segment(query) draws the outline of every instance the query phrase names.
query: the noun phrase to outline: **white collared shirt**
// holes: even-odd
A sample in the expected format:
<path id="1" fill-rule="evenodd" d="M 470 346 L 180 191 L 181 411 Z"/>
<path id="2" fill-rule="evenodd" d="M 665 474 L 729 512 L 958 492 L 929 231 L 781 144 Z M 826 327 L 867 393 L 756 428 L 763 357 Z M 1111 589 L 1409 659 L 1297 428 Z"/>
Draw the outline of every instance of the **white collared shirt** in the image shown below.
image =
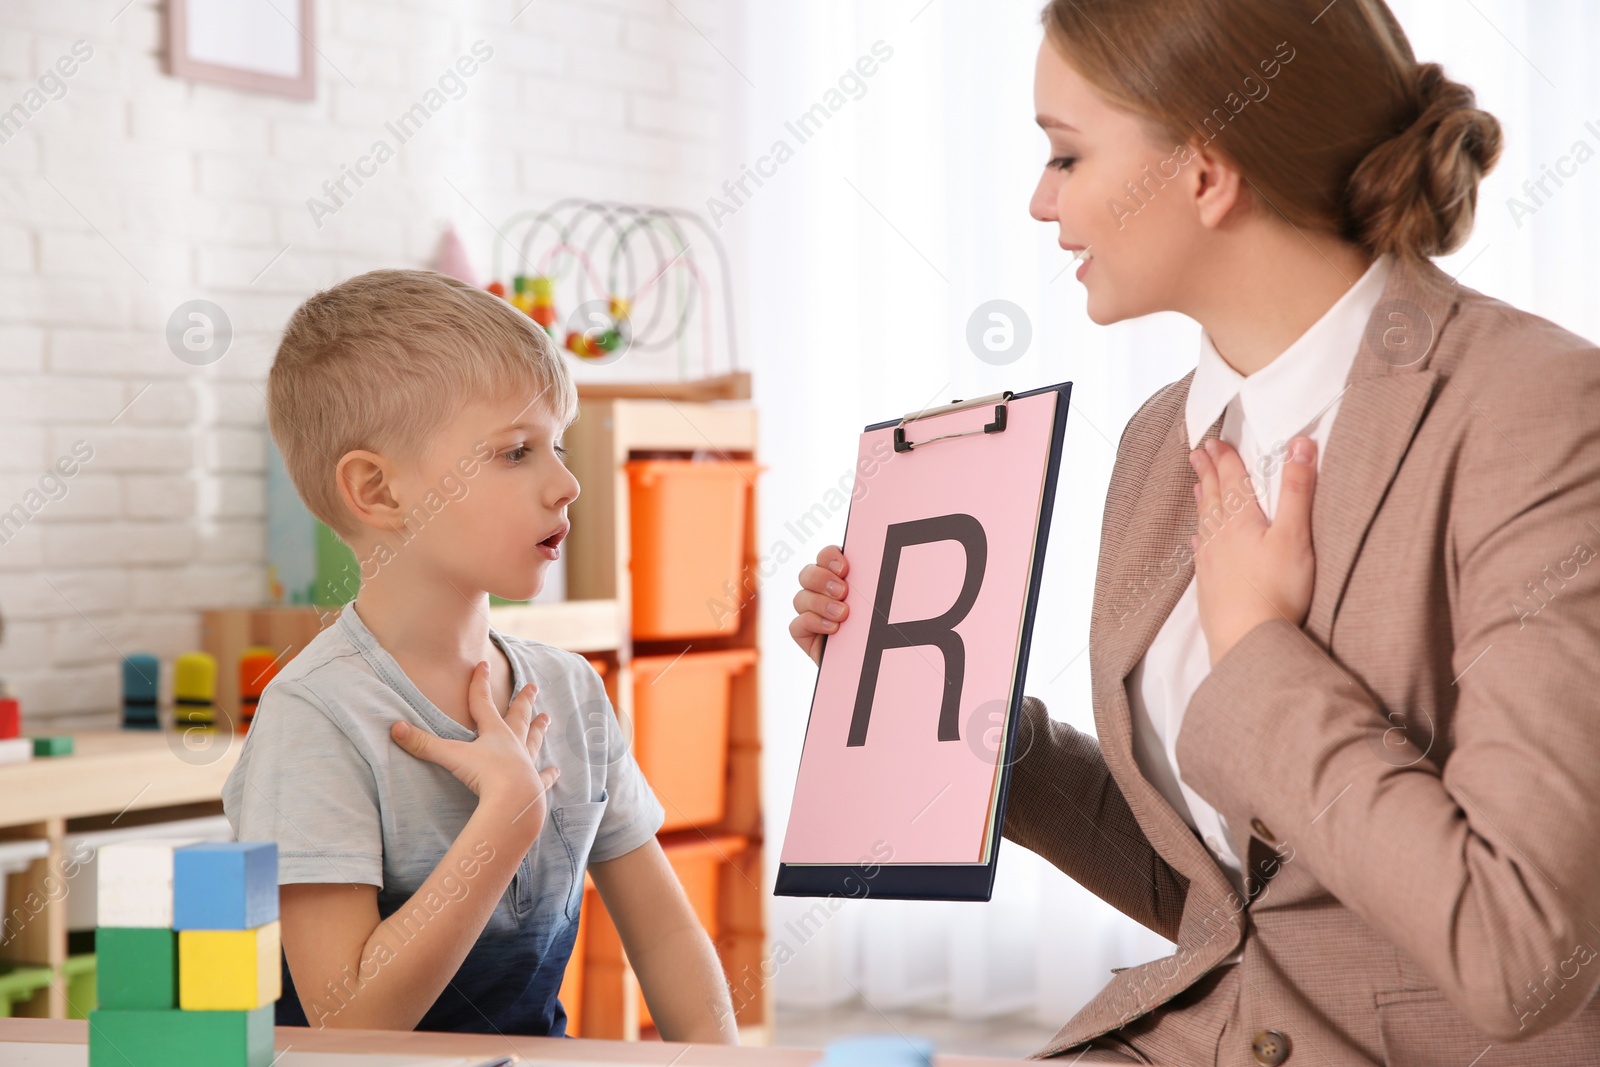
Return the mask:
<path id="1" fill-rule="evenodd" d="M 1332 307 L 1278 357 L 1251 376 L 1242 376 L 1224 361 L 1203 329 L 1199 359 L 1187 399 L 1186 424 L 1191 449 L 1197 447 L 1211 425 L 1222 415 L 1221 439 L 1239 451 L 1268 521 L 1274 516 L 1289 439 L 1304 434 L 1316 441 L 1318 469 L 1353 362 L 1393 266 L 1393 255 L 1382 255 Z M 1195 582 L 1193 578 L 1128 678 L 1134 754 L 1141 771 L 1196 832 L 1243 894 L 1241 863 L 1230 844 L 1227 825 L 1215 809 L 1183 782 L 1174 751 L 1189 700 L 1210 671 L 1210 654 L 1200 619 Z"/>

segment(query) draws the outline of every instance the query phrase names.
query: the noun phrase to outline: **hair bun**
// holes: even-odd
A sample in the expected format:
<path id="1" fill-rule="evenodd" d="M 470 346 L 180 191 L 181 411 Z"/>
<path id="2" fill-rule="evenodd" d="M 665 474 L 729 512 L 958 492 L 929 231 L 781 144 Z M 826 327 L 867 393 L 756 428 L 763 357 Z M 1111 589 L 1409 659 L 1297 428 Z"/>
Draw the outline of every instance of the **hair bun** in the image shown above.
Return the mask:
<path id="1" fill-rule="evenodd" d="M 1447 78 L 1439 63 L 1418 64 L 1415 79 L 1416 110 L 1410 122 L 1393 137 L 1375 146 L 1356 168 L 1347 182 L 1344 209 L 1346 235 L 1376 252 L 1425 257 L 1447 254 L 1462 246 L 1471 232 L 1479 182 L 1496 164 L 1502 147 L 1501 128 L 1494 116 L 1478 108 L 1471 88 Z"/>

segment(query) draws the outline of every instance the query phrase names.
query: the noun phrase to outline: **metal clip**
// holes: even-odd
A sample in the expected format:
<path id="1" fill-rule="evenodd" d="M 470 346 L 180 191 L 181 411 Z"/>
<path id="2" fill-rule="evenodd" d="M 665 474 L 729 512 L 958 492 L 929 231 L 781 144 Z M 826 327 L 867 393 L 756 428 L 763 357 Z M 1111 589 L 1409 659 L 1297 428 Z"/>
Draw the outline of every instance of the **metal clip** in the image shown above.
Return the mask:
<path id="1" fill-rule="evenodd" d="M 907 414 L 896 427 L 894 433 L 894 452 L 910 452 L 916 447 L 944 440 L 980 434 L 990 434 L 1003 432 L 1007 425 L 1008 402 L 1014 395 L 1011 390 L 967 401 L 957 400 L 945 405 Z M 994 420 L 980 429 L 940 435 L 918 442 L 911 442 L 906 439 L 905 427 L 908 423 L 957 411 L 990 405 L 995 405 Z"/>

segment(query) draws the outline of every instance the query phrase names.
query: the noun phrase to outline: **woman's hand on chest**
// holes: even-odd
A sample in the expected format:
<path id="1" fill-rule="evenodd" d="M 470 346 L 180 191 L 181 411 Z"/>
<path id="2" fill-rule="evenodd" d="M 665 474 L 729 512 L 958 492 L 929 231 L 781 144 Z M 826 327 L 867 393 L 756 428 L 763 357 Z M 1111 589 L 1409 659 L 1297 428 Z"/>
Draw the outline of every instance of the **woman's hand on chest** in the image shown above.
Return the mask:
<path id="1" fill-rule="evenodd" d="M 1311 537 L 1311 508 L 1316 482 L 1316 444 L 1307 437 L 1291 440 L 1289 460 L 1284 464 L 1275 518 L 1269 523 L 1256 498 L 1244 464 L 1232 446 L 1213 438 L 1189 455 L 1199 479 L 1196 489 L 1196 533 L 1192 536 L 1199 611 L 1213 666 L 1222 659 L 1238 640 L 1260 623 L 1282 617 L 1299 626 L 1304 622 L 1310 603 L 1315 574 L 1315 558 Z"/>

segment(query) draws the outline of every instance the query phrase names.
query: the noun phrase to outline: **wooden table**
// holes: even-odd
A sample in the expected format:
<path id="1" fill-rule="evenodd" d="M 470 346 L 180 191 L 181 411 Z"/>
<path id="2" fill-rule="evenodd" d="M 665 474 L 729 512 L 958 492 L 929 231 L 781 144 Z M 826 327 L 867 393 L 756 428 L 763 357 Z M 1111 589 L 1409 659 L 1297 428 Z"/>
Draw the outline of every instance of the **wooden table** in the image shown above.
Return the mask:
<path id="1" fill-rule="evenodd" d="M 640 1064 L 655 1067 L 730 1067 L 751 1064 L 772 1067 L 809 1067 L 822 1057 L 817 1049 L 732 1047 L 655 1042 L 632 1042 L 387 1031 L 334 1030 L 279 1027 L 276 1032 L 276 1048 L 281 1051 L 370 1053 L 504 1056 L 513 1052 L 527 1058 L 555 1059 L 577 1063 Z M 78 1020 L 0 1019 L 0 1062 L 7 1043 L 43 1043 L 86 1044 L 87 1024 Z M 1013 1060 L 940 1055 L 934 1061 L 941 1067 L 993 1067 L 1020 1062 Z"/>

